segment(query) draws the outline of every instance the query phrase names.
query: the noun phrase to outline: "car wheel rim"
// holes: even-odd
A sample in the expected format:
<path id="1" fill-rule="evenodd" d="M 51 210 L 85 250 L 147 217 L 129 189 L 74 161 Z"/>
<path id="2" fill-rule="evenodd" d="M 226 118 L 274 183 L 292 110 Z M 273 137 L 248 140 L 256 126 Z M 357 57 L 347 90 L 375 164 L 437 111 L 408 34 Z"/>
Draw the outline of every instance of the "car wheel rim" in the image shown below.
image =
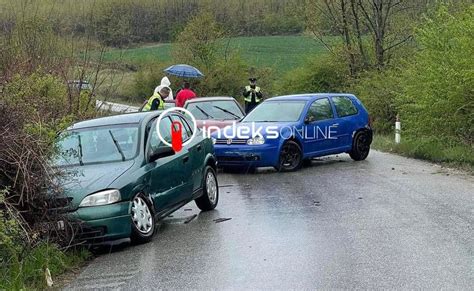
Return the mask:
<path id="1" fill-rule="evenodd" d="M 299 162 L 300 158 L 300 154 L 296 146 L 292 145 L 285 145 L 282 150 L 280 160 L 281 158 L 281 165 L 286 168 L 292 168 L 297 166 Z"/>
<path id="2" fill-rule="evenodd" d="M 216 180 L 214 174 L 210 171 L 209 171 L 206 177 L 206 189 L 208 197 L 212 204 L 213 204 L 216 202 L 217 196 L 217 185 Z"/>
<path id="3" fill-rule="evenodd" d="M 132 202 L 132 208 L 131 210 L 132 220 L 138 231 L 144 234 L 148 234 L 152 230 L 153 226 L 153 222 L 152 215 L 146 202 L 140 197 L 136 197 Z"/>

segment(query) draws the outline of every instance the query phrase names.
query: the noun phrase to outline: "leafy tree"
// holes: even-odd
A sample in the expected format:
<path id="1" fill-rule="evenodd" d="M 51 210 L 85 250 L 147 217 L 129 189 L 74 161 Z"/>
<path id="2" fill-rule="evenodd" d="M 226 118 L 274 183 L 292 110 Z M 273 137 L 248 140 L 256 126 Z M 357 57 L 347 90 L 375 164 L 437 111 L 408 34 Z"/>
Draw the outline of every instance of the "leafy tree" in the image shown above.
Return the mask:
<path id="1" fill-rule="evenodd" d="M 121 47 L 129 44 L 132 40 L 130 37 L 132 31 L 131 20 L 132 15 L 130 11 L 132 7 L 131 3 L 126 3 L 110 0 L 100 2 L 94 20 L 94 27 L 97 38 L 106 45 L 117 46 Z"/>
<path id="2" fill-rule="evenodd" d="M 200 96 L 240 96 L 242 87 L 248 77 L 247 64 L 243 61 L 238 52 L 229 47 L 227 42 L 224 39 L 224 31 L 210 12 L 202 12 L 191 19 L 177 38 L 177 41 L 174 47 L 173 56 L 176 63 L 185 63 L 193 65 L 201 69 L 205 76 L 202 81 L 194 81 L 194 88 Z"/>
<path id="3" fill-rule="evenodd" d="M 348 71 L 345 67 L 345 63 L 332 55 L 328 55 L 318 58 L 312 58 L 303 66 L 287 73 L 282 80 L 276 83 L 275 87 L 275 91 L 279 94 L 315 93 L 322 92 L 334 92 L 341 91 L 344 87 L 348 79 L 349 75 Z"/>
<path id="4" fill-rule="evenodd" d="M 416 39 L 420 47 L 412 59 L 406 62 L 400 84 L 401 92 L 396 100 L 404 123 L 405 131 L 414 136 L 428 136 L 440 139 L 449 138 L 445 141 L 466 143 L 472 145 L 474 141 L 474 73 L 473 69 L 474 41 L 474 5 L 459 13 L 450 13 L 448 5 L 442 5 L 430 16 L 416 33 Z"/>
<path id="5" fill-rule="evenodd" d="M 5 87 L 2 98 L 7 105 L 24 107 L 24 111 L 28 112 L 28 115 L 40 122 L 47 122 L 54 119 L 59 118 L 67 114 L 68 107 L 67 102 L 67 89 L 61 79 L 52 75 L 44 75 L 39 72 L 26 77 L 17 74 Z"/>
<path id="6" fill-rule="evenodd" d="M 397 95 L 400 89 L 400 69 L 393 68 L 382 71 L 373 71 L 365 72 L 348 87 L 349 91 L 354 93 L 363 101 L 364 105 L 368 110 L 373 121 L 373 128 L 379 133 L 391 133 L 393 129 L 397 112 L 395 101 Z"/>
<path id="7" fill-rule="evenodd" d="M 219 40 L 223 39 L 224 33 L 222 29 L 215 20 L 214 16 L 209 12 L 204 12 L 197 15 L 190 20 L 184 29 L 177 38 L 173 54 L 175 60 L 180 62 L 192 64 L 198 66 L 202 66 L 208 69 L 217 59 L 219 51 Z"/>
<path id="8" fill-rule="evenodd" d="M 197 89 L 201 96 L 228 96 L 239 97 L 241 94 L 243 82 L 248 78 L 247 71 L 247 64 L 242 59 L 239 54 L 234 54 L 226 59 L 221 59 L 215 62 L 211 68 L 207 70 L 205 78 L 198 84 Z"/>

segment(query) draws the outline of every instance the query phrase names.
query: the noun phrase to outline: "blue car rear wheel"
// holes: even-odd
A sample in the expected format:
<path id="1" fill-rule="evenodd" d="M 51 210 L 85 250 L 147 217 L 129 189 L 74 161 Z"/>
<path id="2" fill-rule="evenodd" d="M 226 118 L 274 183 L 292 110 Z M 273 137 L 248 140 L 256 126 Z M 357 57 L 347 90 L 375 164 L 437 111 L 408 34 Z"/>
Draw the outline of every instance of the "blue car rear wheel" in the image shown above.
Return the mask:
<path id="1" fill-rule="evenodd" d="M 370 138 L 369 134 L 365 131 L 360 131 L 355 134 L 353 141 L 353 144 L 351 152 L 349 154 L 352 159 L 356 161 L 361 161 L 366 159 L 370 151 L 371 138 Z"/>

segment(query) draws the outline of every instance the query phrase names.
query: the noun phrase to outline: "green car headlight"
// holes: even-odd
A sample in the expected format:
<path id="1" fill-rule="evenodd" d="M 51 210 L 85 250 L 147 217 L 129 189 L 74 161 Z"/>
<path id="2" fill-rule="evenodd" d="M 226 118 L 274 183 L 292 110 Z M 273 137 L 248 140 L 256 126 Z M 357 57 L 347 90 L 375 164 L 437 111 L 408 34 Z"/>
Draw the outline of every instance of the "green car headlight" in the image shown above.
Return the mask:
<path id="1" fill-rule="evenodd" d="M 265 139 L 263 137 L 259 136 L 252 138 L 247 140 L 247 144 L 250 145 L 261 145 L 265 143 Z"/>
<path id="2" fill-rule="evenodd" d="M 111 204 L 117 202 L 121 200 L 121 196 L 119 191 L 117 190 L 105 190 L 88 196 L 83 199 L 80 204 L 79 207 L 85 207 L 98 206 Z"/>

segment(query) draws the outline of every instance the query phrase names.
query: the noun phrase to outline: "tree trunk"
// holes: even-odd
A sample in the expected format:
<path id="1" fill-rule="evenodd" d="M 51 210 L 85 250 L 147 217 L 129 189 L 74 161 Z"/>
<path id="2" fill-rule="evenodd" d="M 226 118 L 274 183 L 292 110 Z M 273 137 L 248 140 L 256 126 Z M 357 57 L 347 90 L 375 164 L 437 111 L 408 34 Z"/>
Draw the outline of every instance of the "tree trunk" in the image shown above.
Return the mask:
<path id="1" fill-rule="evenodd" d="M 376 65 L 378 69 L 382 69 L 385 63 L 384 56 L 384 52 L 385 52 L 383 47 L 384 43 L 386 18 L 389 15 L 386 15 L 384 19 L 383 5 L 385 0 L 376 0 L 368 1 L 358 0 L 358 4 L 365 18 L 368 27 L 372 32 L 374 40 L 374 47 L 375 53 Z M 371 9 L 370 13 L 363 2 L 367 3 Z M 389 1 L 387 5 L 391 6 L 391 0 Z"/>
<path id="2" fill-rule="evenodd" d="M 364 48 L 361 33 L 359 20 L 359 16 L 357 10 L 355 0 L 350 0 L 351 4 L 351 8 L 354 19 L 357 41 L 359 49 L 360 54 L 362 59 L 364 69 L 367 69 L 369 65 L 367 55 Z"/>
<path id="3" fill-rule="evenodd" d="M 385 63 L 384 54 L 383 43 L 383 39 L 378 36 L 376 36 L 375 43 L 375 48 L 377 67 L 378 69 L 382 69 L 383 68 Z"/>
<path id="4" fill-rule="evenodd" d="M 383 4 L 383 0 L 374 0 L 375 32 L 375 48 L 377 67 L 378 69 L 382 69 L 385 63 L 384 56 L 384 50 L 383 46 L 384 42 L 384 25 Z"/>
<path id="5" fill-rule="evenodd" d="M 350 35 L 348 22 L 347 18 L 346 7 L 346 0 L 340 0 L 341 10 L 342 16 L 342 20 L 344 39 L 346 48 L 349 58 L 349 67 L 351 76 L 355 76 L 355 57 L 353 53 L 352 47 L 352 43 Z"/>

